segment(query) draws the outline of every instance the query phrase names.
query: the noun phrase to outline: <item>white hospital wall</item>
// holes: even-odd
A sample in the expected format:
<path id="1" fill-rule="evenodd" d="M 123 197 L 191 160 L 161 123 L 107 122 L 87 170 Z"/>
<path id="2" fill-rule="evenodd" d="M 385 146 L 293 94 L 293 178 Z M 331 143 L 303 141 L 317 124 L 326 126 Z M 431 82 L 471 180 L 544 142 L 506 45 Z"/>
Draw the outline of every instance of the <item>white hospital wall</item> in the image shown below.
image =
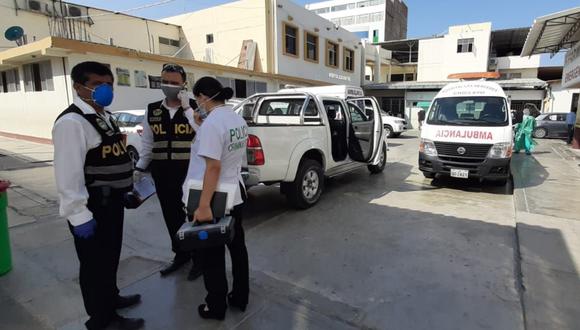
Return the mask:
<path id="1" fill-rule="evenodd" d="M 448 33 L 442 38 L 429 39 L 419 41 L 418 81 L 446 81 L 449 74 L 469 72 L 485 72 L 488 70 L 490 42 L 491 38 L 491 23 L 480 23 L 457 26 L 451 26 Z M 459 39 L 467 39 L 474 38 L 473 52 L 461 53 L 457 53 L 457 44 Z"/>

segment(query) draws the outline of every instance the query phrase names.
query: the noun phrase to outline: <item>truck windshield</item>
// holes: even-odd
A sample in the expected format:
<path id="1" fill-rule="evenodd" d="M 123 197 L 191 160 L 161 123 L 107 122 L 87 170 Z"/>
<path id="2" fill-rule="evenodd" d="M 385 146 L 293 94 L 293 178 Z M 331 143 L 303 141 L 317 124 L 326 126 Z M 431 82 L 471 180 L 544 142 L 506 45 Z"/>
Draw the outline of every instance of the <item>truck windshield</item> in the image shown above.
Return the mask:
<path id="1" fill-rule="evenodd" d="M 471 126 L 507 126 L 509 123 L 507 105 L 503 97 L 449 97 L 435 99 L 428 114 L 427 123 L 431 125 Z"/>

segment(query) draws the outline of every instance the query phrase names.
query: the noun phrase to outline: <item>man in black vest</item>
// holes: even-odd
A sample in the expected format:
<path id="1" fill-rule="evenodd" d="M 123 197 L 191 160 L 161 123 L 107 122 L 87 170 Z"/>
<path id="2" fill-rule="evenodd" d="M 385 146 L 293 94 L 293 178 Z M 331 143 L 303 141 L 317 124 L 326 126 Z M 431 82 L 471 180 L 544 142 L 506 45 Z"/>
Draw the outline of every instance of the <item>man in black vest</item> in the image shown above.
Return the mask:
<path id="1" fill-rule="evenodd" d="M 172 250 L 175 254 L 173 261 L 163 268 L 160 272 L 163 277 L 177 270 L 192 259 L 193 264 L 188 276 L 188 280 L 194 280 L 202 274 L 195 254 L 180 252 L 175 235 L 185 221 L 186 217 L 182 200 L 183 194 L 182 187 L 188 171 L 191 143 L 195 136 L 195 128 L 190 125 L 187 116 L 193 116 L 193 109 L 197 108 L 195 101 L 189 98 L 185 92 L 186 73 L 181 66 L 174 64 L 165 64 L 162 69 L 161 80 L 161 87 L 165 96 L 164 100 L 149 104 L 143 124 L 142 147 L 140 158 L 135 170 L 135 180 L 139 180 L 141 175 L 149 168 L 155 184 L 163 215 L 172 243 Z"/>
<path id="2" fill-rule="evenodd" d="M 60 200 L 60 214 L 68 220 L 70 230 L 74 237 L 74 242 L 80 265 L 79 279 L 85 308 L 90 318 L 85 324 L 88 329 L 103 329 L 111 325 L 121 329 L 141 329 L 145 320 L 125 318 L 118 315 L 116 309 L 129 307 L 140 302 L 140 295 L 120 296 L 116 281 L 117 272 L 122 244 L 124 212 L 124 194 L 132 189 L 132 165 L 121 133 L 106 108 L 113 100 L 113 76 L 109 68 L 97 62 L 83 62 L 73 68 L 71 74 L 76 95 L 73 104 L 59 115 L 53 127 L 54 161 L 55 177 Z"/>

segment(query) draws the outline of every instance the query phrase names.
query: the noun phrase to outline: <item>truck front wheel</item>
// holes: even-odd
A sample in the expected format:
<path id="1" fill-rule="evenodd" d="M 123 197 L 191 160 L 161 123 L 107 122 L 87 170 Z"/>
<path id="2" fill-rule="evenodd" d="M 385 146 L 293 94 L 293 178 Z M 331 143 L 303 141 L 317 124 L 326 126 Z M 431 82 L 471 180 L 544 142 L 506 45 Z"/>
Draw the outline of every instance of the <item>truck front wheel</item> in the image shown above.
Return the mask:
<path id="1" fill-rule="evenodd" d="M 384 169 L 386 164 L 387 158 L 387 149 L 384 143 L 381 149 L 381 154 L 379 163 L 376 165 L 368 165 L 367 167 L 369 171 L 373 174 L 377 174 L 383 172 Z"/>
<path id="2" fill-rule="evenodd" d="M 321 164 L 314 160 L 306 159 L 301 162 L 294 182 L 287 184 L 283 184 L 282 190 L 286 193 L 286 196 L 290 204 L 295 207 L 301 209 L 306 209 L 317 203 L 322 193 L 324 186 L 324 173 Z"/>

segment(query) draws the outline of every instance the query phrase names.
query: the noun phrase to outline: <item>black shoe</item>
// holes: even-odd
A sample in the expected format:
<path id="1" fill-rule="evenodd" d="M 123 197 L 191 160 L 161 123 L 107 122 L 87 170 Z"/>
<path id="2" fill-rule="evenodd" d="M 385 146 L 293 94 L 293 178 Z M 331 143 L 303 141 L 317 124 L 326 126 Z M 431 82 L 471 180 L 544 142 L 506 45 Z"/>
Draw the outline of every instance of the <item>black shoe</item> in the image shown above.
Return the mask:
<path id="1" fill-rule="evenodd" d="M 235 298 L 232 292 L 230 292 L 227 296 L 228 305 L 236 308 L 243 312 L 246 312 L 247 302 L 240 302 L 240 300 Z"/>
<path id="2" fill-rule="evenodd" d="M 198 306 L 198 312 L 200 316 L 204 319 L 208 319 L 223 320 L 225 319 L 225 308 L 222 313 L 218 313 L 214 311 L 209 310 L 209 309 L 206 304 L 202 304 Z"/>
<path id="3" fill-rule="evenodd" d="M 115 308 L 118 309 L 127 308 L 135 305 L 140 303 L 141 301 L 141 295 L 139 294 L 133 294 L 135 295 L 121 296 L 119 295 L 117 298 Z"/>
<path id="4" fill-rule="evenodd" d="M 165 276 L 170 274 L 178 270 L 179 269 L 190 260 L 190 257 L 180 257 L 176 256 L 172 262 L 167 265 L 162 269 L 160 271 L 161 276 Z"/>
<path id="5" fill-rule="evenodd" d="M 202 274 L 202 272 L 201 267 L 199 267 L 194 264 L 193 264 L 191 269 L 188 274 L 187 279 L 189 281 L 193 281 L 200 277 Z"/>
<path id="6" fill-rule="evenodd" d="M 128 318 L 117 315 L 113 319 L 108 328 L 126 330 L 135 330 L 143 328 L 143 327 L 145 323 L 144 319 L 140 318 Z"/>

